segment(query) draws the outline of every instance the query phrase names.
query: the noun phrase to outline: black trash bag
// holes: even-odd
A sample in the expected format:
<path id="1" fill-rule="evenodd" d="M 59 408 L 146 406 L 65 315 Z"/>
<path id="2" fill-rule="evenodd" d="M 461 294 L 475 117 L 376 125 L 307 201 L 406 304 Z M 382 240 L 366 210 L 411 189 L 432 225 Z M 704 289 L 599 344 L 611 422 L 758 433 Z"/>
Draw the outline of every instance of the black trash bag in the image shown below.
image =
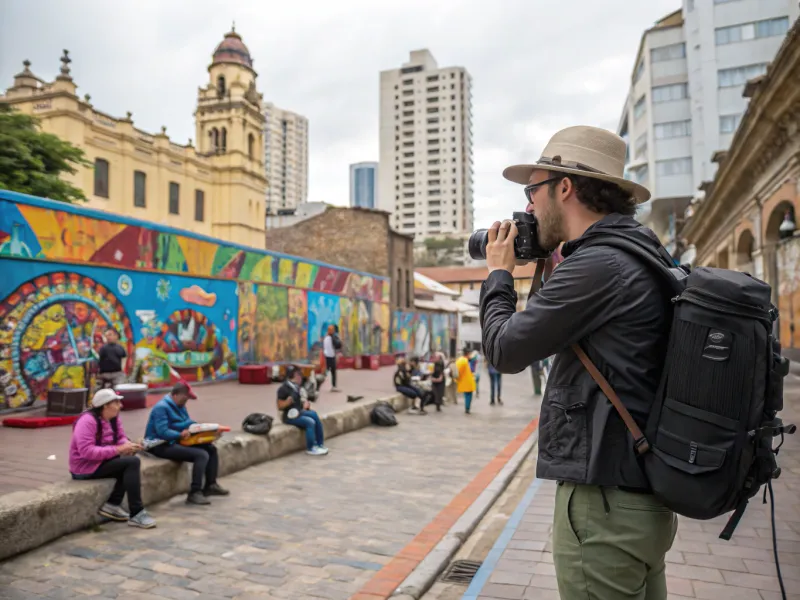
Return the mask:
<path id="1" fill-rule="evenodd" d="M 246 432 L 259 435 L 267 435 L 271 429 L 273 423 L 273 419 L 270 415 L 259 413 L 252 413 L 245 418 L 242 423 L 242 429 Z"/>
<path id="2" fill-rule="evenodd" d="M 398 424 L 395 414 L 395 410 L 389 403 L 381 402 L 376 405 L 372 410 L 371 415 L 371 422 L 376 425 L 385 427 L 394 426 Z"/>

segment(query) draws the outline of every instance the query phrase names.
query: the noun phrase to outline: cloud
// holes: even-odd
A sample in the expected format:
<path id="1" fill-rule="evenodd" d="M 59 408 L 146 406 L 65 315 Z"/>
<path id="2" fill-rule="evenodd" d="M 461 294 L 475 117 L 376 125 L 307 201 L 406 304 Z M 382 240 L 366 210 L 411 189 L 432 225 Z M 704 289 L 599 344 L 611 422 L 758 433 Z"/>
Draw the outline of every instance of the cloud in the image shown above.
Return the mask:
<path id="1" fill-rule="evenodd" d="M 679 0 L 650 0 L 646 2 L 577 0 L 568 5 L 536 0 L 438 0 L 407 0 L 403 2 L 364 0 L 227 3 L 214 0 L 146 0 L 113 3 L 97 0 L 56 1 L 4 0 L 0 34 L 0 86 L 9 86 L 23 59 L 31 59 L 34 73 L 49 80 L 57 74 L 62 47 L 71 50 L 72 73 L 81 94 L 90 93 L 95 107 L 118 117 L 132 110 L 136 126 L 152 132 L 166 124 L 170 136 L 179 143 L 195 137 L 193 116 L 198 87 L 206 83 L 211 54 L 234 20 L 255 61 L 259 88 L 266 100 L 309 117 L 310 133 L 310 200 L 347 204 L 349 183 L 348 164 L 378 158 L 379 71 L 400 67 L 412 49 L 429 48 L 441 66 L 464 65 L 472 74 L 476 225 L 485 226 L 525 204 L 519 188 L 501 179 L 504 166 L 536 159 L 552 132 L 571 124 L 587 124 L 615 128 L 623 106 L 641 33 L 658 19 L 681 6 Z"/>

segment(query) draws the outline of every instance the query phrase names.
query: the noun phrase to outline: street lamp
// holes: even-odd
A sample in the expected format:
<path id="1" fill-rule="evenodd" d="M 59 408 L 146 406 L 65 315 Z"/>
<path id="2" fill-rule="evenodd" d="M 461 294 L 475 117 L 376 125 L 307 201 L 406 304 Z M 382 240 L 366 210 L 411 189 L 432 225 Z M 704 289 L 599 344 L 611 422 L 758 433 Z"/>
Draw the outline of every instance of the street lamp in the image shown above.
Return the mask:
<path id="1" fill-rule="evenodd" d="M 779 235 L 780 239 L 787 239 L 792 237 L 796 229 L 796 225 L 792 217 L 791 213 L 792 211 L 787 209 L 785 212 L 784 218 L 779 228 Z"/>

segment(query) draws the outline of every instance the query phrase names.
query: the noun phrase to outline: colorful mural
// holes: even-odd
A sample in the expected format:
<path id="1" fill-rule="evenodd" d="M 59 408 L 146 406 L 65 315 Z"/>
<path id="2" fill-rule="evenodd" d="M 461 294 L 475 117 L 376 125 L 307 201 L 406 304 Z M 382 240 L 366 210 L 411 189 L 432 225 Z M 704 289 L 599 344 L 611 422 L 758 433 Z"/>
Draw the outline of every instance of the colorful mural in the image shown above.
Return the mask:
<path id="1" fill-rule="evenodd" d="M 389 302 L 389 279 L 315 264 L 263 251 L 241 249 L 219 242 L 182 235 L 155 227 L 107 221 L 89 210 L 76 213 L 43 206 L 11 201 L 0 196 L 0 256 L 89 263 L 131 269 L 149 269 L 167 273 L 254 281 L 260 283 L 278 283 L 299 288 L 342 295 L 377 302 Z"/>
<path id="2" fill-rule="evenodd" d="M 295 361 L 318 362 L 328 325 L 338 325 L 345 357 L 403 352 L 427 355 L 431 348 L 445 348 L 455 333 L 455 317 L 409 312 L 390 312 L 389 280 L 268 252 L 239 248 L 206 238 L 180 234 L 159 226 L 123 219 L 108 221 L 98 212 L 0 191 L 0 264 L 4 276 L 0 281 L 0 411 L 35 406 L 45 400 L 48 389 L 83 387 L 89 380 L 107 328 L 116 329 L 128 354 L 125 370 L 133 379 L 160 388 L 177 376 L 193 381 L 210 381 L 234 377 L 239 364 Z"/>

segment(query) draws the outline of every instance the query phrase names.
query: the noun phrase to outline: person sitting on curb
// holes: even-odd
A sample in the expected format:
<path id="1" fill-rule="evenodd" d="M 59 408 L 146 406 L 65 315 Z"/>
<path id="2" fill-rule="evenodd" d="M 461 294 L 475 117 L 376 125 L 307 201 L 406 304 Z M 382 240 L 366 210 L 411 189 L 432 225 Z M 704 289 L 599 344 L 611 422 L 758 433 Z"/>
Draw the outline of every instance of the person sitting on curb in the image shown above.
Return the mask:
<path id="1" fill-rule="evenodd" d="M 113 389 L 100 389 L 93 397 L 90 409 L 82 414 L 75 423 L 69 449 L 69 469 L 74 480 L 115 479 L 116 483 L 108 499 L 99 510 L 99 514 L 114 521 L 126 521 L 132 526 L 147 529 L 155 527 L 157 523 L 144 509 L 141 497 L 140 459 L 135 454 L 142 448 L 127 438 L 119 416 L 122 398 Z M 129 513 L 122 508 L 121 503 L 127 493 Z"/>
<path id="2" fill-rule="evenodd" d="M 322 423 L 315 411 L 311 410 L 309 402 L 302 399 L 301 388 L 303 378 L 302 370 L 294 365 L 289 365 L 286 370 L 286 379 L 277 391 L 277 405 L 284 423 L 305 430 L 307 454 L 314 456 L 322 456 L 328 454 L 329 450 L 324 446 L 324 432 Z"/>
<path id="3" fill-rule="evenodd" d="M 187 382 L 180 381 L 173 386 L 171 393 L 167 395 L 152 408 L 147 424 L 145 438 L 152 440 L 164 440 L 165 443 L 152 447 L 149 452 L 157 457 L 180 462 L 193 462 L 191 489 L 186 500 L 187 504 L 206 505 L 211 504 L 206 496 L 226 496 L 230 492 L 217 484 L 218 462 L 218 453 L 213 443 L 184 446 L 176 443 L 189 437 L 189 426 L 195 423 L 189 416 L 186 406 L 187 400 L 198 398 Z M 203 487 L 203 478 L 205 474 L 205 487 Z"/>
<path id="4" fill-rule="evenodd" d="M 422 392 L 411 384 L 411 373 L 409 368 L 407 367 L 405 358 L 400 357 L 397 361 L 397 369 L 394 375 L 393 381 L 396 391 L 405 396 L 412 399 L 412 405 L 409 410 L 412 412 L 418 412 L 422 415 L 427 414 L 422 403 Z M 416 404 L 418 398 L 420 401 L 420 407 L 418 411 Z"/>

